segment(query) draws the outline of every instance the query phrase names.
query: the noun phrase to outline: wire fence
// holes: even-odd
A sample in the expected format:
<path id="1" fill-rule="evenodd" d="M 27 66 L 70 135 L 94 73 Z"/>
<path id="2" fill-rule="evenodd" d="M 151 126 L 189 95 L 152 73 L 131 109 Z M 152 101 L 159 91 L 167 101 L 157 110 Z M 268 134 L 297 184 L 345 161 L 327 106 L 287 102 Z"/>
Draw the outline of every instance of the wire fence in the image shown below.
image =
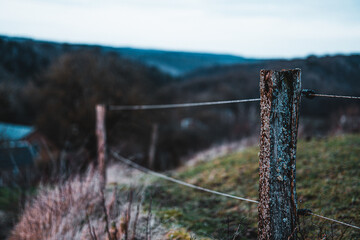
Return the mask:
<path id="1" fill-rule="evenodd" d="M 151 170 L 140 165 L 124 157 L 113 151 L 111 151 L 111 155 L 116 159 L 129 166 L 147 174 L 149 174 L 166 180 L 184 186 L 202 191 L 221 196 L 248 202 L 259 204 L 259 201 L 246 198 L 220 192 L 202 187 L 191 184 L 174 178 L 168 176 Z M 307 210 L 307 214 L 303 214 L 306 215 L 311 215 L 330 221 L 346 226 L 356 229 L 360 230 L 360 227 L 350 224 L 337 220 L 333 219 L 320 215 L 311 212 L 311 210 Z"/>
<path id="2" fill-rule="evenodd" d="M 252 102 L 257 102 L 261 100 L 260 98 L 252 98 L 250 99 L 243 99 L 220 101 L 201 102 L 193 103 L 166 104 L 150 105 L 112 105 L 108 106 L 108 109 L 113 111 L 134 110 L 166 109 L 181 108 L 194 107 L 209 106 L 229 104 Z M 126 158 L 121 156 L 115 152 L 111 150 L 111 155 L 116 159 L 129 166 L 143 172 L 166 180 L 184 186 L 217 195 L 238 200 L 259 204 L 259 201 L 247 198 L 220 192 L 195 185 L 170 177 L 164 174 L 159 173 L 139 165 L 132 161 Z M 360 100 L 360 97 L 356 96 L 352 96 L 336 95 L 317 93 L 313 90 L 307 89 L 302 89 L 302 96 L 311 99 L 318 97 Z M 360 227 L 337 220 L 313 213 L 311 210 L 307 210 L 307 214 L 304 215 L 310 215 L 340 224 L 349 227 L 360 230 Z"/>

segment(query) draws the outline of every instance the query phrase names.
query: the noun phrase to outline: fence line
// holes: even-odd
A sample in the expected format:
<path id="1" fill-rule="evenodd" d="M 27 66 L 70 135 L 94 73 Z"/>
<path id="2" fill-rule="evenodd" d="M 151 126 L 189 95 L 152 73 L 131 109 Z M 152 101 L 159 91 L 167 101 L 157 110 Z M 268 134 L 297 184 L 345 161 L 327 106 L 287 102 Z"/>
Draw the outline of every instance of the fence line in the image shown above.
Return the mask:
<path id="1" fill-rule="evenodd" d="M 191 107 L 206 106 L 216 105 L 231 104 L 239 103 L 254 102 L 260 101 L 260 98 L 255 98 L 251 99 L 239 99 L 235 100 L 217 101 L 206 102 L 190 103 L 169 104 L 149 105 L 112 105 L 108 106 L 109 111 L 110 110 L 141 110 L 160 109 L 181 108 Z"/>
<path id="2" fill-rule="evenodd" d="M 216 191 L 188 183 L 151 170 L 141 166 L 122 156 L 111 150 L 111 155 L 116 159 L 129 166 L 143 172 L 183 186 L 221 196 L 258 204 L 259 208 L 259 222 L 262 227 L 259 231 L 267 233 L 258 239 L 267 239 L 266 234 L 278 231 L 274 228 L 267 231 L 268 226 L 266 222 L 270 215 L 268 209 L 262 209 L 261 206 L 268 206 L 269 200 L 271 203 L 271 198 L 269 198 L 267 194 L 263 199 L 260 193 L 260 200 L 258 201 L 229 194 Z M 114 105 L 106 106 L 106 109 L 111 111 L 122 110 L 139 110 L 162 109 L 184 108 L 189 107 L 211 106 L 214 105 L 230 104 L 252 102 L 256 102 L 261 101 L 261 109 L 267 108 L 266 104 L 271 104 L 272 96 L 270 96 L 270 100 L 262 96 L 261 98 L 231 100 L 223 101 L 199 102 L 172 104 L 142 105 Z M 344 99 L 351 99 L 360 100 L 360 97 L 356 96 L 333 95 L 329 94 L 315 93 L 315 91 L 308 89 L 301 90 L 299 86 L 293 94 L 297 96 L 300 101 L 300 91 L 303 96 L 311 99 L 315 97 L 322 97 Z M 311 215 L 329 221 L 349 227 L 360 230 L 360 227 L 333 219 L 313 213 L 310 210 L 306 216 Z M 274 81 L 279 75 L 270 70 L 269 74 L 260 74 L 264 78 L 263 91 L 259 92 L 267 94 L 268 89 L 265 91 L 268 80 Z M 299 68 L 294 70 L 292 70 L 294 83 L 298 87 L 300 80 L 300 72 Z M 295 210 L 291 212 L 291 219 L 293 219 L 300 214 L 298 209 L 295 206 Z M 296 221 L 292 224 L 284 226 L 289 230 L 296 231 Z M 297 125 L 295 124 L 296 129 L 294 128 L 288 129 L 291 133 L 295 133 L 294 138 L 296 141 Z M 292 108 L 297 115 L 298 111 L 298 107 L 294 105 L 299 103 L 299 101 L 295 101 Z M 267 146 L 265 141 L 264 145 L 267 151 L 269 150 L 269 146 Z M 265 175 L 265 180 L 266 186 L 268 179 Z M 262 116 L 262 120 L 268 120 Z M 282 218 L 278 221 L 282 224 Z M 103 107 L 105 112 L 105 105 L 102 105 Z M 278 73 L 283 75 L 283 72 Z M 282 159 L 280 155 L 279 159 Z M 291 191 L 295 191 L 292 188 Z M 262 86 L 260 82 L 260 87 Z"/>
<path id="3" fill-rule="evenodd" d="M 166 180 L 185 186 L 195 189 L 214 194 L 226 197 L 244 201 L 255 203 L 259 203 L 258 201 L 250 199 L 240 197 L 216 191 L 205 188 L 191 184 L 168 176 L 151 170 L 141 166 L 128 159 L 121 156 L 115 152 L 111 151 L 112 156 L 117 159 L 126 164 L 132 167 L 148 174 L 153 175 Z"/>

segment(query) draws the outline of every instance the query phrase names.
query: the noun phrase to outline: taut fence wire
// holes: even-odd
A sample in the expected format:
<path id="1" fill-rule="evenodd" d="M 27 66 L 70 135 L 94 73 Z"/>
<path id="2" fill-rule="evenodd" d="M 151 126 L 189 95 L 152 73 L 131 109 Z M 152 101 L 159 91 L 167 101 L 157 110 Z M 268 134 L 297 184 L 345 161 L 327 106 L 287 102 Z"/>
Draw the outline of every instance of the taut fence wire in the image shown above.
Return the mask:
<path id="1" fill-rule="evenodd" d="M 235 100 L 217 101 L 204 102 L 190 103 L 169 104 L 149 105 L 109 105 L 108 108 L 110 110 L 142 110 L 161 109 L 184 108 L 189 107 L 193 107 L 208 106 L 217 105 L 232 104 L 239 103 L 252 102 L 256 102 L 260 101 L 260 98 L 255 98 L 251 99 L 239 99 Z"/>
<path id="2" fill-rule="evenodd" d="M 309 89 L 304 89 L 303 88 L 302 93 L 303 96 L 308 98 L 311 99 L 315 97 L 335 98 L 345 99 L 349 99 L 360 100 L 360 97 L 358 96 L 347 96 L 341 95 L 329 94 L 317 93 L 313 90 Z"/>
<path id="3" fill-rule="evenodd" d="M 144 105 L 108 105 L 108 110 L 113 111 L 136 110 L 145 110 L 164 109 L 183 108 L 192 107 L 211 106 L 216 105 L 233 104 L 238 103 L 255 102 L 259 102 L 261 98 L 254 98 L 250 99 L 243 99 L 229 100 L 219 101 L 197 102 L 186 103 L 170 104 L 166 104 Z M 360 100 L 360 96 L 352 96 L 336 95 L 317 93 L 313 90 L 309 89 L 303 89 L 302 94 L 303 96 L 311 99 L 315 97 L 338 98 L 347 99 L 351 99 Z"/>
<path id="4" fill-rule="evenodd" d="M 309 214 L 323 219 L 334 222 L 340 224 L 356 229 L 360 230 L 360 227 L 350 224 L 343 222 L 333 219 L 326 217 L 316 214 L 315 214 L 311 212 L 310 214 L 309 212 Z"/>
<path id="5" fill-rule="evenodd" d="M 176 179 L 160 173 L 151 170 L 141 166 L 128 159 L 121 156 L 115 152 L 111 151 L 112 156 L 116 159 L 126 164 L 127 165 L 132 167 L 143 172 L 172 182 L 188 187 L 206 192 L 226 197 L 244 201 L 255 203 L 259 203 L 258 201 L 241 197 L 236 196 L 212 190 L 198 186 Z"/>

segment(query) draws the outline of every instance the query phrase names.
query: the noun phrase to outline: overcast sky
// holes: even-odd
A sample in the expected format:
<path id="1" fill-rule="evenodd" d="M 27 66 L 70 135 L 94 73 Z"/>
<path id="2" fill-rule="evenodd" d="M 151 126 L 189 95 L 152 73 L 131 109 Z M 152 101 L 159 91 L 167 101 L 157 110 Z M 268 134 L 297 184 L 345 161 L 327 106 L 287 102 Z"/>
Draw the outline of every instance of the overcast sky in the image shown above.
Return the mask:
<path id="1" fill-rule="evenodd" d="M 173 50 L 221 53 L 227 53 L 251 57 L 301 57 L 311 54 L 360 53 L 360 0 L 307 0 L 303 1 L 237 0 L 58 0 L 0 0 L 0 34 L 74 43 L 91 43 L 115 46 L 124 46 Z"/>

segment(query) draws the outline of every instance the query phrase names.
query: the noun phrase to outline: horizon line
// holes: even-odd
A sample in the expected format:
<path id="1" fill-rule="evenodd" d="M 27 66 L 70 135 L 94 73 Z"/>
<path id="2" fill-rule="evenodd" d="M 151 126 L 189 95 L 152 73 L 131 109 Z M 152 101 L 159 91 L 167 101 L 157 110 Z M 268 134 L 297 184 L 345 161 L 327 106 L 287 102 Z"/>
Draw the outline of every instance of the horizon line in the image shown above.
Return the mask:
<path id="1" fill-rule="evenodd" d="M 313 53 L 289 57 L 276 56 L 272 57 L 263 57 L 251 56 L 239 55 L 235 53 L 219 52 L 189 50 L 173 49 L 162 48 L 150 47 L 139 46 L 123 45 L 119 45 L 102 43 L 88 42 L 81 42 L 62 40 L 51 39 L 47 39 L 23 35 L 9 35 L 5 33 L 0 33 L 0 37 L 18 39 L 26 40 L 30 40 L 35 42 L 39 42 L 57 44 L 63 44 L 84 46 L 95 47 L 104 47 L 118 49 L 129 49 L 145 51 L 150 51 L 165 52 L 176 53 L 201 54 L 208 55 L 229 56 L 242 58 L 250 60 L 286 60 L 305 59 L 313 56 L 321 58 L 322 57 L 348 56 L 356 55 L 360 55 L 360 52 L 345 53 L 343 52 L 330 53 L 318 54 Z"/>

